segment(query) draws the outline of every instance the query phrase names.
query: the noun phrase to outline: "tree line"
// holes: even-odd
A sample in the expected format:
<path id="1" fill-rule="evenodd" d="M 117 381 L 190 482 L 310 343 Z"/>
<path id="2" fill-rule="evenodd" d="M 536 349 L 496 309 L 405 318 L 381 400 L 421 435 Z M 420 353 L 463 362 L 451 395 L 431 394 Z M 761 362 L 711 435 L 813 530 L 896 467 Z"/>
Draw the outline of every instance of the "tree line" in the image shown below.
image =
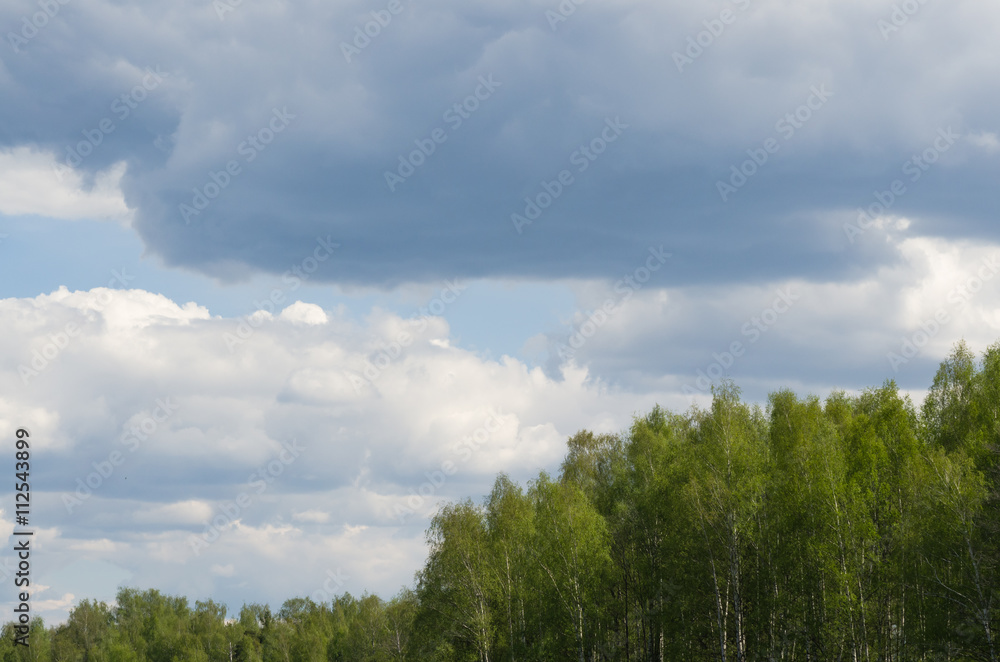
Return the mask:
<path id="1" fill-rule="evenodd" d="M 31 653 L 14 649 L 5 631 L 0 659 L 79 660 L 356 660 L 360 661 L 421 660 L 492 662 L 523 660 L 631 661 L 678 660 L 736 662 L 787 660 L 999 662 L 1000 592 L 1000 342 L 978 358 L 961 342 L 941 365 L 919 409 L 890 381 L 856 395 L 836 391 L 823 400 L 783 390 L 771 394 L 765 407 L 745 403 L 731 381 L 714 388 L 711 406 L 674 414 L 657 406 L 621 434 L 576 433 L 557 476 L 541 473 L 524 487 L 499 474 L 488 497 L 444 505 L 426 531 L 430 553 L 413 586 L 392 598 L 338 596 L 329 605 L 293 598 L 275 615 L 261 605 L 244 606 L 238 620 L 226 621 L 224 607 L 204 601 L 189 610 L 186 600 L 123 588 L 115 607 L 84 601 L 57 629 L 35 622 Z"/>
<path id="2" fill-rule="evenodd" d="M 39 616 L 31 620 L 28 647 L 13 645 L 13 623 L 4 626 L 0 646 L 0 661 L 103 662 L 193 662 L 334 661 L 339 662 L 404 660 L 417 604 L 413 591 L 404 589 L 389 602 L 371 594 L 356 598 L 346 594 L 334 598 L 330 604 L 318 604 L 307 598 L 289 598 L 275 614 L 268 605 L 252 604 L 242 606 L 237 618 L 227 618 L 227 607 L 210 600 L 196 602 L 192 610 L 186 598 L 162 595 L 158 590 L 119 589 L 113 608 L 104 602 L 81 600 L 63 625 L 46 628 Z"/>

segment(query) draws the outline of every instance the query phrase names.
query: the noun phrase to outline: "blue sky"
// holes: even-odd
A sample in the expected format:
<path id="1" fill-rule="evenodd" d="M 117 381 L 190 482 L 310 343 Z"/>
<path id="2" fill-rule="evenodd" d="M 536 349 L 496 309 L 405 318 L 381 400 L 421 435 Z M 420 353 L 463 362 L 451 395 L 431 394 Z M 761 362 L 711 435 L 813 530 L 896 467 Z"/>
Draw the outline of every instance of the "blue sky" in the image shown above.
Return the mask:
<path id="1" fill-rule="evenodd" d="M 425 554 L 422 533 L 438 501 L 485 494 L 499 470 L 522 480 L 559 464 L 566 438 L 582 428 L 615 432 L 656 403 L 677 410 L 708 402 L 710 383 L 730 376 L 758 403 L 779 387 L 823 395 L 834 389 L 859 390 L 892 378 L 919 403 L 940 361 L 962 337 L 978 352 L 1000 337 L 997 210 L 1000 149 L 995 46 L 1000 10 L 977 3 L 603 0 L 367 2 L 185 0 L 167 5 L 109 0 L 15 0 L 0 6 L 0 434 L 28 426 L 35 437 L 33 526 L 38 530 L 36 610 L 56 622 L 83 598 L 111 599 L 121 583 L 240 605 L 323 593 L 333 571 L 339 591 L 391 593 L 411 581 Z M 6 494 L 0 522 L 13 530 L 12 495 Z"/>

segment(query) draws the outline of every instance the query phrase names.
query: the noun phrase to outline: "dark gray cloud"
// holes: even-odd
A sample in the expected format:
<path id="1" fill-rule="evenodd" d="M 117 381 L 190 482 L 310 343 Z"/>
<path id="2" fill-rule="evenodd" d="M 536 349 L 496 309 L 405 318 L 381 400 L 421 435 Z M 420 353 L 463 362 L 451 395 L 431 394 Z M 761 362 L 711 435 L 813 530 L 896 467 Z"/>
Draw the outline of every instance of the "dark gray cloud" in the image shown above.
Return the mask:
<path id="1" fill-rule="evenodd" d="M 996 10 L 974 3 L 926 4 L 894 32 L 878 22 L 891 19 L 892 3 L 815 3 L 805 7 L 775 0 L 704 3 L 583 3 L 553 30 L 546 15 L 559 4 L 535 1 L 468 6 L 448 0 L 401 4 L 396 15 L 383 3 L 243 3 L 220 15 L 210 2 L 158 5 L 71 0 L 15 53 L 8 37 L 0 80 L 0 144 L 33 144 L 61 155 L 110 117 L 115 129 L 76 167 L 92 174 L 124 159 L 129 167 L 121 185 L 146 248 L 167 261 L 226 279 L 241 278 L 258 269 L 280 274 L 309 254 L 317 236 L 333 237 L 344 249 L 318 269 L 321 280 L 386 286 L 449 277 L 611 277 L 649 244 L 669 243 L 677 255 L 676 284 L 800 277 L 821 280 L 859 277 L 892 257 L 886 252 L 848 243 L 841 226 L 899 177 L 908 185 L 888 213 L 908 216 L 921 233 L 995 239 L 998 162 L 987 138 L 998 130 L 996 90 L 981 83 L 996 78 Z M 566 169 L 574 179 L 520 235 L 511 219 Z M 960 137 L 916 182 L 906 180 L 901 169 L 949 127 Z M 717 186 L 763 148 L 770 137 L 778 148 L 724 203 Z M 123 119 L 111 107 L 158 67 L 164 76 Z M 0 9 L 0 24 L 14 32 L 39 7 L 23 1 Z M 579 152 L 617 120 L 627 126 L 592 162 Z M 412 172 L 399 164 L 422 144 L 427 154 Z M 206 202 L 205 209 L 184 215 L 179 206 Z M 385 171 L 400 175 L 390 190 Z M 357 39 L 348 63 L 343 49 Z M 969 136 L 987 136 L 979 146 Z"/>

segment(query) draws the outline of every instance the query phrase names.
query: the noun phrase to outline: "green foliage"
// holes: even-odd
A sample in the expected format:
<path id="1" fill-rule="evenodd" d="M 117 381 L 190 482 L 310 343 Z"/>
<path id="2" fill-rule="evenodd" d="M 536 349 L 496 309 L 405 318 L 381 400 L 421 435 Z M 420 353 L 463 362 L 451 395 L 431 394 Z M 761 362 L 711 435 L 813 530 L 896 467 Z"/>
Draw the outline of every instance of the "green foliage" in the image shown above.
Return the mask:
<path id="1" fill-rule="evenodd" d="M 274 614 L 267 605 L 245 604 L 236 618 L 227 620 L 225 607 L 209 600 L 195 604 L 151 590 L 121 589 L 113 606 L 84 600 L 62 625 L 47 630 L 39 618 L 31 623 L 31 649 L 14 646 L 12 622 L 3 627 L 0 661 L 45 660 L 64 662 L 402 662 L 406 660 L 461 662 L 671 660 L 738 662 L 806 660 L 1000 662 L 1000 342 L 978 360 L 960 343 L 942 365 L 919 412 L 892 381 L 855 395 L 835 391 L 823 401 L 784 390 L 771 394 L 765 410 L 742 402 L 739 390 L 729 381 L 715 388 L 711 407 L 675 414 L 656 407 L 619 436 L 580 431 L 571 438 L 557 479 L 543 472 L 524 489 L 501 473 L 481 505 L 468 500 L 443 507 L 427 529 L 428 558 L 415 583 L 387 601 L 373 595 L 338 595 L 328 605 L 293 597 Z"/>
<path id="2" fill-rule="evenodd" d="M 991 347 L 978 365 L 963 344 L 944 363 L 920 412 L 892 381 L 854 396 L 835 391 L 823 402 L 784 390 L 771 395 L 766 412 L 743 403 L 733 383 L 719 385 L 708 410 L 695 408 L 682 415 L 655 408 L 621 436 L 580 432 L 570 438 L 558 481 L 542 473 L 525 494 L 502 474 L 482 507 L 468 501 L 442 511 L 430 530 L 431 555 L 420 577 L 412 659 L 471 660 L 866 660 L 998 660 L 995 633 L 998 625 L 1000 388 L 1000 344 Z"/>

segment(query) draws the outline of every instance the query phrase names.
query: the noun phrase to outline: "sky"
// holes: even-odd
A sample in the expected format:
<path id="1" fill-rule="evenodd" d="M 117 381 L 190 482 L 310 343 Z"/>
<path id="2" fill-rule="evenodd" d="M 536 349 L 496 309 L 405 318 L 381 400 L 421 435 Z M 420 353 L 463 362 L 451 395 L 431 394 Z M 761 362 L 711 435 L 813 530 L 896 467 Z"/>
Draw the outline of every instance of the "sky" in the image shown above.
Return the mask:
<path id="1" fill-rule="evenodd" d="M 657 404 L 679 413 L 711 402 L 711 385 L 730 377 L 752 403 L 781 388 L 822 397 L 839 388 L 854 393 L 893 379 L 919 406 L 939 364 L 962 338 L 978 353 L 1000 338 L 1000 227 L 1000 88 L 1000 7 L 970 0 L 711 0 L 301 0 L 179 0 L 167 4 L 116 0 L 10 0 L 0 5 L 0 436 L 11 441 L 0 465 L 13 474 L 16 430 L 30 431 L 30 523 L 16 527 L 12 482 L 0 495 L 0 529 L 32 530 L 31 606 L 50 623 L 61 622 L 81 599 L 113 600 L 119 585 L 240 605 L 369 592 L 388 598 L 413 581 L 426 555 L 424 532 L 440 503 L 486 495 L 499 471 L 523 482 L 559 467 L 567 438 L 582 429 L 618 434 Z M 0 563 L 4 619 L 15 607 L 11 552 Z"/>

